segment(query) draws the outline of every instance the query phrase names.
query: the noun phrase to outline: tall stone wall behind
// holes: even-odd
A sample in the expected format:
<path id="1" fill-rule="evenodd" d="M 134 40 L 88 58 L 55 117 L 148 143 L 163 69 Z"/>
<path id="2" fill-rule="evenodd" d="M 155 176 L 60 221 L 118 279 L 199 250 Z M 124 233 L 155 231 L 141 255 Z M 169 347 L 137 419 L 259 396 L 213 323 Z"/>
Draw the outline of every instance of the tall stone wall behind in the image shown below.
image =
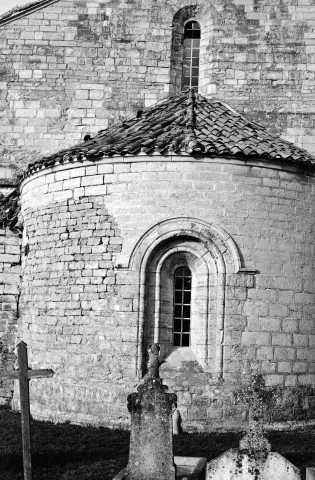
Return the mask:
<path id="1" fill-rule="evenodd" d="M 15 355 L 14 351 L 17 335 L 17 321 L 19 306 L 20 283 L 21 267 L 21 254 L 20 250 L 21 240 L 18 234 L 14 234 L 9 230 L 0 229 L 0 373 L 4 371 L 13 369 L 15 362 Z M 5 404 L 10 403 L 13 393 L 13 382 L 8 381 L 0 382 L 0 404 Z"/>
<path id="2" fill-rule="evenodd" d="M 188 370 L 180 375 L 167 373 L 167 382 L 178 393 L 181 411 L 186 427 L 211 428 L 241 424 L 244 419 L 243 409 L 231 405 L 230 392 L 239 387 L 244 361 L 258 362 L 269 386 L 278 386 L 287 392 L 281 410 L 272 412 L 271 419 L 314 418 L 315 413 L 312 402 L 315 376 L 314 281 L 313 216 L 314 176 L 281 170 L 277 165 L 264 168 L 224 159 L 198 159 L 141 156 L 105 158 L 95 163 L 67 164 L 44 170 L 25 180 L 22 189 L 22 211 L 25 227 L 25 241 L 29 246 L 24 266 L 21 302 L 20 335 L 29 345 L 31 367 L 53 368 L 57 374 L 51 379 L 38 380 L 32 384 L 32 410 L 36 417 L 114 425 L 127 423 L 126 394 L 133 390 L 138 379 L 136 365 L 138 350 L 137 340 L 140 285 L 139 269 L 128 268 L 128 259 L 140 238 L 159 222 L 180 217 L 195 218 L 222 227 L 236 243 L 248 269 L 257 271 L 255 283 L 246 283 L 241 272 L 228 275 L 225 313 L 223 383 L 219 383 L 205 372 Z"/>
<path id="3" fill-rule="evenodd" d="M 3 160 L 21 167 L 31 161 L 77 142 L 87 133 L 93 133 L 121 120 L 134 116 L 136 112 L 168 96 L 172 89 L 170 68 L 172 63 L 172 26 L 174 15 L 191 4 L 186 0 L 136 0 L 132 2 L 118 1 L 85 1 L 62 0 L 5 25 L 0 25 L 0 105 L 2 113 L 0 120 L 0 153 Z M 202 31 L 202 63 L 200 83 L 200 93 L 222 100 L 244 114 L 310 151 L 315 153 L 314 134 L 315 40 L 315 6 L 304 0 L 275 2 L 271 0 L 260 2 L 253 0 L 218 0 L 211 2 L 194 2 Z"/>

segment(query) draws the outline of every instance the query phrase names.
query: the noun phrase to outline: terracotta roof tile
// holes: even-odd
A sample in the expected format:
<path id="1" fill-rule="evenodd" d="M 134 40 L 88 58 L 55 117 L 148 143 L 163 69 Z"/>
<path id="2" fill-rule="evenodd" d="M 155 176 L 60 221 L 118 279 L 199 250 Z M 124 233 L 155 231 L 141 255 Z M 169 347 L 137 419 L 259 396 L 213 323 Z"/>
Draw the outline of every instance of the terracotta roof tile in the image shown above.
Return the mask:
<path id="1" fill-rule="evenodd" d="M 253 159 L 276 160 L 293 163 L 299 163 L 311 165 L 315 165 L 315 158 L 304 150 L 267 131 L 264 127 L 249 121 L 229 107 L 218 101 L 207 99 L 191 90 L 178 96 L 169 98 L 148 109 L 140 117 L 123 122 L 120 126 L 102 130 L 92 138 L 82 144 L 76 145 L 44 158 L 39 161 L 29 165 L 25 175 L 30 175 L 39 169 L 68 161 L 82 161 L 86 159 L 95 160 L 103 156 L 145 153 L 149 154 L 159 152 L 166 155 L 170 153 L 179 155 L 184 152 L 192 155 L 241 157 L 242 156 Z"/>
<path id="2" fill-rule="evenodd" d="M 25 173 L 24 177 L 46 167 L 51 167 L 60 163 L 78 161 L 82 162 L 86 159 L 96 160 L 104 156 L 134 154 L 144 154 L 173 155 L 186 153 L 195 156 L 224 156 L 240 158 L 260 159 L 304 165 L 308 167 L 315 165 L 315 158 L 304 150 L 270 133 L 263 127 L 247 120 L 241 115 L 220 102 L 207 99 L 195 93 L 191 90 L 176 97 L 172 97 L 148 109 L 138 118 L 123 122 L 120 126 L 109 129 L 102 130 L 91 139 L 81 144 L 63 150 L 29 165 Z M 22 230 L 18 220 L 19 208 L 19 188 L 6 197 L 0 197 L 0 228 L 8 227 L 15 231 Z"/>

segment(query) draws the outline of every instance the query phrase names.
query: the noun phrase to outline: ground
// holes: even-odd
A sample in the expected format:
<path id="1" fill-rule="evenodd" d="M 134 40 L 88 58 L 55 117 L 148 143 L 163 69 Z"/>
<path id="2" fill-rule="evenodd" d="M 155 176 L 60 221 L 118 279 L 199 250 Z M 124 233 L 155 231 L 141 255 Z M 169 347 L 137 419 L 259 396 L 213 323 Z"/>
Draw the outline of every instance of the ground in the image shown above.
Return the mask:
<path id="1" fill-rule="evenodd" d="M 68 424 L 54 424 L 47 422 L 41 422 L 32 420 L 32 440 L 33 480 L 73 480 L 79 478 L 83 480 L 97 480 L 112 479 L 126 464 L 128 458 L 129 438 L 129 432 L 121 430 L 111 430 L 107 428 L 85 427 Z M 0 452 L 1 480 L 23 480 L 20 414 L 3 407 L 0 411 Z M 315 428 L 299 431 L 271 432 L 267 435 L 273 450 L 277 451 L 283 455 L 295 465 L 303 470 L 302 480 L 305 479 L 305 466 L 315 466 Z M 193 456 L 204 456 L 211 460 L 230 448 L 237 447 L 243 432 L 209 434 L 185 433 L 174 437 L 174 449 L 176 455 Z"/>

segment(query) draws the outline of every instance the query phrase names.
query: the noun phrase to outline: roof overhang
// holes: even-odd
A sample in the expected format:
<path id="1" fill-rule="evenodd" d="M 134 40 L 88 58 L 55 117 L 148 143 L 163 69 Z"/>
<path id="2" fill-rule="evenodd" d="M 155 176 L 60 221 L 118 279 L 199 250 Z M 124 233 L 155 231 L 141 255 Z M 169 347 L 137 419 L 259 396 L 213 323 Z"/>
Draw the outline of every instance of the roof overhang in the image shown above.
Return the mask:
<path id="1" fill-rule="evenodd" d="M 33 13 L 52 4 L 56 3 L 60 0 L 39 0 L 41 1 L 32 2 L 15 8 L 0 16 L 0 27 L 8 24 L 22 17 L 24 17 Z"/>

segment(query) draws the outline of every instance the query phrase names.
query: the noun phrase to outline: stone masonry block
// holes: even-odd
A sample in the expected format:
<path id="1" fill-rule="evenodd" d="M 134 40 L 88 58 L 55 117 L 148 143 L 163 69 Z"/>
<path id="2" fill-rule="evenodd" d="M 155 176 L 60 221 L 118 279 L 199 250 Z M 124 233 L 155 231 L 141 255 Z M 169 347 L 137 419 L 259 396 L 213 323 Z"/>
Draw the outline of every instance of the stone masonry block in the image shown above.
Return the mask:
<path id="1" fill-rule="evenodd" d="M 287 346 L 292 345 L 292 335 L 288 333 L 272 333 L 272 344 L 274 345 Z"/>
<path id="2" fill-rule="evenodd" d="M 295 361 L 294 363 L 293 361 L 293 373 L 306 373 L 308 368 L 308 366 L 306 362 L 299 362 Z"/>
<path id="3" fill-rule="evenodd" d="M 314 320 L 305 319 L 301 319 L 299 322 L 299 331 L 305 333 L 310 333 L 315 334 L 315 324 Z"/>
<path id="4" fill-rule="evenodd" d="M 274 352 L 274 359 L 277 360 L 295 360 L 296 350 L 295 348 L 275 347 Z"/>
<path id="5" fill-rule="evenodd" d="M 291 373 L 292 371 L 292 364 L 293 363 L 284 361 L 285 362 L 279 362 L 278 365 L 278 373 Z"/>
<path id="6" fill-rule="evenodd" d="M 248 321 L 248 330 L 252 331 L 256 331 L 265 330 L 271 332 L 277 331 L 277 333 L 280 329 L 280 323 L 281 323 L 280 319 L 271 318 L 265 317 L 264 317 L 257 318 L 249 318 Z"/>
<path id="7" fill-rule="evenodd" d="M 0 254 L 0 262 L 11 264 L 10 263 L 18 262 L 20 257 L 20 255 L 18 254 L 11 254 L 5 253 L 7 254 Z"/>
<path id="8" fill-rule="evenodd" d="M 117 174 L 123 173 L 127 173 L 131 171 L 131 164 L 129 163 L 124 163 L 122 164 L 114 164 L 114 173 Z"/>
<path id="9" fill-rule="evenodd" d="M 281 322 L 281 328 L 283 332 L 297 332 L 299 327 L 299 324 L 297 320 L 293 319 L 283 319 Z"/>
<path id="10" fill-rule="evenodd" d="M 74 178 L 66 180 L 63 181 L 63 189 L 68 190 L 80 187 L 81 179 L 80 177 L 76 178 Z M 84 179 L 84 178 L 82 179 L 83 181 Z"/>
<path id="11" fill-rule="evenodd" d="M 96 175 L 97 173 L 97 165 L 92 165 L 94 166 L 86 167 L 86 175 Z"/>
<path id="12" fill-rule="evenodd" d="M 61 179 L 60 181 L 57 181 L 50 184 L 48 190 L 49 192 L 60 191 L 61 191 L 63 187 L 63 183 Z"/>
<path id="13" fill-rule="evenodd" d="M 271 347 L 260 347 L 258 348 L 257 349 L 257 359 L 260 360 L 265 360 L 272 359 L 273 357 L 273 348 Z"/>
<path id="14" fill-rule="evenodd" d="M 245 345 L 265 345 L 267 346 L 271 344 L 271 336 L 269 333 L 265 332 L 243 332 L 242 335 L 242 343 Z"/>
<path id="15" fill-rule="evenodd" d="M 91 175 L 89 176 L 83 177 L 81 181 L 82 186 L 86 186 L 101 185 L 104 183 L 103 180 L 103 175 Z"/>
<path id="16" fill-rule="evenodd" d="M 85 187 L 85 195 L 88 196 L 93 196 L 102 195 L 106 194 L 107 185 L 97 185 L 95 186 L 93 186 Z"/>
<path id="17" fill-rule="evenodd" d="M 72 197 L 73 193 L 73 191 L 71 190 L 61 190 L 63 191 L 58 191 L 53 193 L 53 195 L 54 201 L 59 202 L 65 201 L 66 200 Z"/>
<path id="18" fill-rule="evenodd" d="M 7 284 L 4 286 L 4 290 L 3 293 L 6 294 L 11 294 L 18 295 L 20 290 L 19 291 L 19 287 L 18 278 L 16 284 Z M 1 295 L 1 291 L 0 293 Z"/>
<path id="19" fill-rule="evenodd" d="M 251 301 L 249 302 L 245 302 L 244 309 L 244 314 L 249 316 L 250 317 L 257 315 L 265 316 L 268 315 L 268 305 L 266 302 L 256 301 Z"/>
<path id="20" fill-rule="evenodd" d="M 226 320 L 226 327 L 227 329 L 240 330 L 244 330 L 247 324 L 247 319 L 245 316 L 239 315 L 235 315 L 233 316 L 229 316 Z M 255 331 L 257 330 L 256 328 Z"/>
<path id="21" fill-rule="evenodd" d="M 315 374 L 299 374 L 298 377 L 298 384 L 301 385 L 314 385 L 315 381 Z"/>
<path id="22" fill-rule="evenodd" d="M 309 335 L 297 334 L 293 334 L 293 345 L 299 346 L 303 346 L 307 347 L 309 343 Z"/>
<path id="23" fill-rule="evenodd" d="M 69 174 L 70 178 L 78 177 L 82 177 L 85 176 L 85 167 L 77 167 L 79 168 L 74 168 L 70 170 L 69 169 Z"/>
<path id="24" fill-rule="evenodd" d="M 285 374 L 284 383 L 285 387 L 289 387 L 296 386 L 297 384 L 297 375 L 287 374 L 286 376 Z"/>
<path id="25" fill-rule="evenodd" d="M 0 283 L 5 284 L 13 285 L 17 284 L 18 280 L 19 280 L 19 276 L 18 274 L 2 273 L 1 276 Z"/>
<path id="26" fill-rule="evenodd" d="M 101 164 L 103 165 L 98 165 L 97 168 L 98 174 L 109 174 L 113 173 L 114 169 L 114 166 L 111 164 Z"/>
<path id="27" fill-rule="evenodd" d="M 59 181 L 68 179 L 70 176 L 70 172 L 67 168 L 67 170 L 62 170 L 55 172 L 54 177 L 56 178 L 52 178 L 52 182 L 46 182 L 48 183 L 52 183 L 56 181 L 58 182 Z M 47 176 L 46 179 L 47 180 L 48 180 Z"/>
<path id="28" fill-rule="evenodd" d="M 314 360 L 315 356 L 315 349 L 298 348 L 296 349 L 297 359 L 300 360 L 306 360 L 310 361 Z"/>
<path id="29" fill-rule="evenodd" d="M 275 374 L 269 374 L 264 376 L 266 384 L 267 387 L 272 386 L 282 386 L 284 382 L 284 378 L 283 375 Z"/>
<path id="30" fill-rule="evenodd" d="M 5 253 L 8 254 L 12 254 L 16 255 L 16 254 L 20 255 L 21 251 L 21 249 L 20 245 L 6 245 L 5 249 Z"/>
<path id="31" fill-rule="evenodd" d="M 287 305 L 281 304 L 270 304 L 269 307 L 269 312 L 271 316 L 280 317 L 286 317 L 288 312 L 288 308 Z"/>
<path id="32" fill-rule="evenodd" d="M 263 375 L 273 373 L 275 373 L 277 369 L 277 365 L 276 362 L 274 362 L 267 360 L 269 361 L 262 361 L 261 364 L 261 370 Z M 279 368 L 278 371 L 279 373 Z"/>
<path id="33" fill-rule="evenodd" d="M 309 304 L 314 304 L 315 300 L 315 295 L 310 293 L 309 294 L 305 293 L 296 293 L 295 296 L 295 301 L 296 303 Z"/>

